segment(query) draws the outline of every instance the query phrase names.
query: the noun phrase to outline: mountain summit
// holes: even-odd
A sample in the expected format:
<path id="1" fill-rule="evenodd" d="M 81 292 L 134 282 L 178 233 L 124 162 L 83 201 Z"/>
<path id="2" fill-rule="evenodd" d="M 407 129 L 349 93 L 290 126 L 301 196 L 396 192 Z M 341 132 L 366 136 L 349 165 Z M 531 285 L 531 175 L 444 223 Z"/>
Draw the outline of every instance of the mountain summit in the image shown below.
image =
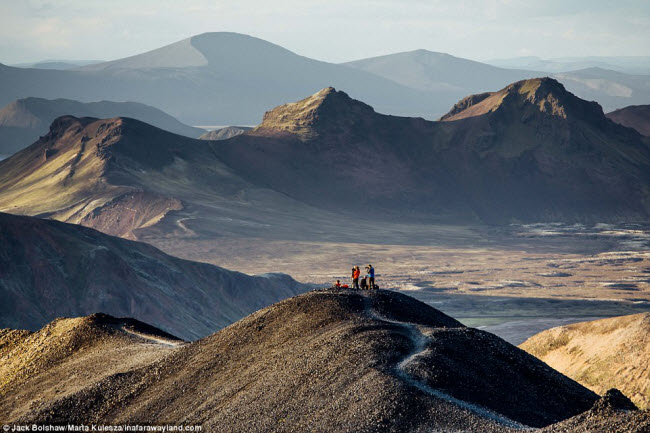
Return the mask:
<path id="1" fill-rule="evenodd" d="M 514 83 L 497 92 L 474 95 L 463 99 L 439 122 L 384 115 L 330 87 L 299 102 L 282 106 L 268 112 L 263 123 L 251 134 L 233 138 L 231 142 L 217 145 L 221 159 L 252 182 L 267 185 L 292 197 L 317 206 L 348 210 L 365 209 L 379 215 L 400 214 L 409 216 L 496 223 L 519 221 L 577 221 L 640 220 L 649 214 L 648 187 L 650 183 L 650 146 L 647 140 L 634 131 L 609 121 L 598 104 L 579 99 L 554 79 L 539 78 Z"/>
<path id="2" fill-rule="evenodd" d="M 497 92 L 486 93 L 468 96 L 457 103 L 441 120 L 448 121 L 483 115 L 494 112 L 506 110 L 514 110 L 525 120 L 534 110 L 549 115 L 572 120 L 582 119 L 591 121 L 595 125 L 602 123 L 605 117 L 601 107 L 597 103 L 584 101 L 566 90 L 562 84 L 551 78 L 545 77 L 520 81 L 512 84 Z"/>
<path id="3" fill-rule="evenodd" d="M 289 133 L 304 139 L 314 139 L 321 135 L 332 133 L 338 134 L 345 133 L 352 125 L 356 124 L 366 116 L 371 116 L 375 114 L 374 109 L 365 103 L 352 99 L 344 92 L 338 91 L 332 87 L 328 87 L 300 101 L 279 106 L 265 113 L 263 121 L 251 134 L 256 135 L 272 135 L 276 133 Z"/>
<path id="4" fill-rule="evenodd" d="M 134 238 L 139 231 L 163 227 L 167 233 L 203 234 L 234 230 L 256 236 L 268 230 L 286 230 L 282 236 L 296 236 L 295 223 L 287 224 L 287 211 L 303 220 L 319 220 L 318 228 L 303 226 L 306 233 L 323 233 L 323 227 L 338 219 L 331 212 L 356 220 L 360 214 L 369 219 L 506 224 L 514 222 L 594 222 L 647 220 L 650 211 L 650 139 L 607 119 L 598 104 L 578 99 L 555 80 L 543 78 L 518 82 L 498 91 L 462 99 L 442 122 L 379 114 L 369 106 L 330 86 L 298 102 L 285 104 L 267 112 L 260 127 L 225 141 L 194 140 L 169 133 L 132 119 L 80 119 L 65 117 L 54 121 L 50 133 L 25 150 L 0 163 L 0 211 L 44 216 L 92 226 L 110 234 Z M 242 219 L 256 224 L 236 225 Z"/>
<path id="5" fill-rule="evenodd" d="M 0 419 L 30 423 L 84 422 L 88 420 L 110 424 L 164 424 L 186 418 L 210 431 L 385 431 L 389 432 L 422 431 L 510 432 L 528 426 L 542 427 L 588 410 L 597 399 L 597 395 L 555 371 L 533 357 L 489 333 L 467 327 L 431 307 L 402 294 L 385 290 L 365 292 L 319 290 L 292 298 L 259 311 L 230 326 L 197 342 L 186 344 L 144 366 L 124 367 L 119 375 L 107 376 L 102 369 L 93 369 L 72 351 L 67 364 L 57 364 L 49 370 L 27 371 L 20 384 L 12 384 L 1 390 L 12 398 L 0 399 Z M 81 367 L 89 373 L 80 386 L 42 380 Z M 0 365 L 13 362 L 11 357 L 1 357 Z M 22 350 L 29 350 L 30 342 L 24 342 Z"/>

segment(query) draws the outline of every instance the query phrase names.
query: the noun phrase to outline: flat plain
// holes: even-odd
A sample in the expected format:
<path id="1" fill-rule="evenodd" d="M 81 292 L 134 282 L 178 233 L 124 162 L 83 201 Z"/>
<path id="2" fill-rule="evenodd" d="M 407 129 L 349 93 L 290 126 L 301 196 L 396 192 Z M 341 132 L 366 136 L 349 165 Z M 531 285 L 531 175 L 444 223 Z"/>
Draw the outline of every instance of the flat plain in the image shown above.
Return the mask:
<path id="1" fill-rule="evenodd" d="M 150 237 L 143 239 L 171 254 L 188 259 L 207 262 L 248 273 L 285 272 L 300 281 L 329 286 L 337 279 L 348 283 L 350 266 L 373 264 L 377 271 L 377 281 L 380 287 L 406 292 L 471 326 L 480 327 L 517 344 L 538 332 L 556 326 L 599 318 L 650 311 L 650 232 L 648 226 L 641 224 L 606 224 L 584 225 L 547 224 L 515 225 L 504 228 L 470 226 L 408 225 L 397 223 L 372 223 L 360 229 L 349 223 L 331 237 L 343 238 L 347 235 L 353 242 L 308 240 L 280 240 L 271 238 L 226 236 L 211 239 Z M 370 240 L 370 232 L 377 236 Z M 192 221 L 186 221 L 190 230 Z"/>

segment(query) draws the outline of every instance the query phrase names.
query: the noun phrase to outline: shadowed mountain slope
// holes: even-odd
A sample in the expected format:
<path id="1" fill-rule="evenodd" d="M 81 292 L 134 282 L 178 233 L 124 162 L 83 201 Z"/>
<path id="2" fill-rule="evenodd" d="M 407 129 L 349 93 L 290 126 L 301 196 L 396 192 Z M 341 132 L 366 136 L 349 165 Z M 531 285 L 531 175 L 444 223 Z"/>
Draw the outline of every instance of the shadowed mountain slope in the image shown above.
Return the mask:
<path id="1" fill-rule="evenodd" d="M 26 422 L 177 423 L 183 420 L 201 424 L 210 431 L 430 431 L 507 432 L 527 425 L 544 426 L 582 412 L 597 400 L 597 396 L 524 352 L 488 333 L 468 328 L 436 310 L 405 295 L 389 292 L 315 291 L 289 299 L 262 310 L 202 340 L 179 347 L 174 352 L 145 367 L 135 366 L 105 379 L 98 372 L 96 383 L 32 406 L 42 376 L 37 373 L 23 378 L 21 400 L 0 400 L 0 418 L 9 421 Z M 11 387 L 5 387 L 6 395 L 14 391 Z"/>
<path id="2" fill-rule="evenodd" d="M 650 211 L 648 196 L 650 181 L 650 146 L 645 138 L 608 120 L 598 105 L 578 99 L 553 79 L 534 79 L 513 84 L 498 92 L 465 98 L 440 123 L 377 114 L 370 106 L 350 98 L 345 93 L 329 88 L 301 101 L 277 107 L 266 114 L 261 125 L 249 133 L 215 145 L 221 159 L 254 183 L 266 185 L 299 200 L 322 207 L 369 209 L 371 215 L 397 211 L 442 219 L 469 220 L 473 218 L 494 224 L 514 221 L 605 220 L 646 219 Z"/>
<path id="3" fill-rule="evenodd" d="M 120 116 L 137 119 L 162 129 L 179 134 L 196 138 L 206 131 L 199 128 L 194 128 L 180 122 L 171 116 L 153 107 L 138 103 L 130 102 L 116 102 L 106 101 L 83 103 L 77 101 L 64 99 L 49 100 L 31 97 L 14 101 L 0 110 L 0 154 L 12 154 L 38 140 L 39 136 L 46 134 L 51 123 L 58 117 L 65 115 L 80 117 L 110 118 Z"/>
<path id="4" fill-rule="evenodd" d="M 58 316 L 78 316 L 100 311 L 114 315 L 135 317 L 187 339 L 200 338 L 264 306 L 306 290 L 307 286 L 298 283 L 285 274 L 250 276 L 211 265 L 174 258 L 149 245 L 109 236 L 85 227 L 28 217 L 0 213 L 0 327 L 37 329 Z"/>
<path id="5" fill-rule="evenodd" d="M 340 232 L 341 224 L 354 224 L 359 215 L 376 220 L 399 218 L 405 221 L 492 223 L 503 224 L 520 221 L 616 222 L 646 220 L 650 212 L 650 140 L 607 119 L 598 105 L 577 98 L 556 81 L 548 78 L 522 81 L 495 92 L 462 99 L 439 123 L 378 114 L 368 105 L 330 87 L 300 101 L 279 106 L 267 112 L 262 123 L 253 130 L 224 141 L 195 140 L 175 135 L 131 119 L 120 118 L 103 120 L 66 117 L 55 120 L 48 134 L 25 150 L 0 163 L 0 211 L 43 216 L 93 227 L 110 234 L 132 238 L 143 232 L 180 233 L 190 236 L 235 233 L 281 237 Z"/>
<path id="6" fill-rule="evenodd" d="M 620 109 L 607 114 L 607 117 L 615 122 L 627 127 L 633 128 L 643 135 L 650 136 L 650 105 L 639 105 L 637 106 L 631 106 Z"/>
<path id="7" fill-rule="evenodd" d="M 650 369 L 650 312 L 635 315 L 625 316 L 580 323 L 554 328 L 544 331 L 526 340 L 520 347 L 556 369 L 598 393 L 603 393 L 609 388 L 616 387 L 625 393 L 640 408 L 650 408 L 650 377 L 647 373 Z"/>
<path id="8" fill-rule="evenodd" d="M 52 125 L 48 134 L 34 144 L 0 163 L 0 211 L 16 214 L 36 215 L 92 227 L 108 234 L 134 239 L 147 234 L 190 237 L 205 236 L 215 237 L 237 235 L 256 237 L 280 236 L 284 239 L 329 231 L 335 232 L 337 227 L 356 222 L 293 200 L 285 195 L 246 181 L 222 161 L 213 147 L 213 142 L 178 136 L 132 119 L 122 118 L 100 120 L 88 118 L 78 119 L 70 116 L 57 119 Z"/>

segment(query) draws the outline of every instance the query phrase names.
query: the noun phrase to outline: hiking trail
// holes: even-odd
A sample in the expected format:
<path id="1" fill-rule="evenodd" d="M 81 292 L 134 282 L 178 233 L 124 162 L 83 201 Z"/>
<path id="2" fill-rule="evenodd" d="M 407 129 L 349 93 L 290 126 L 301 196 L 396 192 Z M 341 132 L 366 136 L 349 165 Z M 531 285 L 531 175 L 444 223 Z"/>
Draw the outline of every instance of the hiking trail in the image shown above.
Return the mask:
<path id="1" fill-rule="evenodd" d="M 124 326 L 120 326 L 121 327 L 117 328 L 124 332 L 139 338 L 147 342 L 152 344 L 163 345 L 171 347 L 177 347 L 184 343 L 181 341 L 176 341 L 165 339 L 161 337 L 157 337 L 152 335 L 144 334 L 130 329 Z"/>
<path id="2" fill-rule="evenodd" d="M 404 357 L 395 367 L 395 371 L 399 377 L 409 384 L 429 395 L 447 402 L 508 427 L 523 430 L 532 430 L 532 428 L 509 418 L 482 406 L 458 399 L 440 390 L 433 388 L 424 382 L 415 378 L 407 372 L 408 366 L 428 351 L 428 346 L 429 338 L 420 330 L 421 326 L 412 323 L 399 321 L 388 318 L 382 315 L 372 308 L 372 300 L 368 295 L 370 293 L 360 293 L 365 299 L 365 311 L 368 316 L 374 319 L 400 326 L 407 331 L 407 334 L 413 345 L 413 350 Z"/>

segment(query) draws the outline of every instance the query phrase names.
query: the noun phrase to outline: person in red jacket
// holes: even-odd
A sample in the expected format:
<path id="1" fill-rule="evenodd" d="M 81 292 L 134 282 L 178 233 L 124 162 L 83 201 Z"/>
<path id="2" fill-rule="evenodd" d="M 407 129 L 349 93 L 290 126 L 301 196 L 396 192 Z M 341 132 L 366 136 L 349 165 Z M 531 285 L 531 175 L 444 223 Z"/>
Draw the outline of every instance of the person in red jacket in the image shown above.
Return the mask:
<path id="1" fill-rule="evenodd" d="M 359 289 L 359 282 L 360 270 L 359 266 L 356 266 L 352 268 L 352 272 L 353 288 L 355 289 Z"/>

